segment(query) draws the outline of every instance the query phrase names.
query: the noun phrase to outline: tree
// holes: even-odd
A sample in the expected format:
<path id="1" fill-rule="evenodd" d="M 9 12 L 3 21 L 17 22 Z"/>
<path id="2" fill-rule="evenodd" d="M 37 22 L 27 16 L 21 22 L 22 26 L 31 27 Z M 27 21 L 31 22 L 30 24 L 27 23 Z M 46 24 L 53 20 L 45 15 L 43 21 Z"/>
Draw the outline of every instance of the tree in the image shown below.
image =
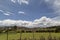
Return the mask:
<path id="1" fill-rule="evenodd" d="M 15 32 L 17 30 L 17 26 L 16 25 L 13 27 Z"/>

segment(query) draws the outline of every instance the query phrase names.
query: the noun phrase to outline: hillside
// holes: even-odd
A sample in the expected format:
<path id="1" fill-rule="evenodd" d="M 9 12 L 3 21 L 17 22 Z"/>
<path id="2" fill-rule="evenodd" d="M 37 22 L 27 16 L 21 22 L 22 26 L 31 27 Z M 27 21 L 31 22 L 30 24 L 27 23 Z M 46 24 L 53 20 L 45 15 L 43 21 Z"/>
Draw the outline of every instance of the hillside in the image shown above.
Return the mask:
<path id="1" fill-rule="evenodd" d="M 32 28 L 22 27 L 13 26 L 11 27 L 0 27 L 0 31 L 7 31 L 7 30 L 11 31 L 15 31 L 20 32 L 20 31 L 25 32 L 60 32 L 60 26 L 56 26 L 48 27 L 43 28 L 45 27 L 42 28 L 38 27 Z"/>

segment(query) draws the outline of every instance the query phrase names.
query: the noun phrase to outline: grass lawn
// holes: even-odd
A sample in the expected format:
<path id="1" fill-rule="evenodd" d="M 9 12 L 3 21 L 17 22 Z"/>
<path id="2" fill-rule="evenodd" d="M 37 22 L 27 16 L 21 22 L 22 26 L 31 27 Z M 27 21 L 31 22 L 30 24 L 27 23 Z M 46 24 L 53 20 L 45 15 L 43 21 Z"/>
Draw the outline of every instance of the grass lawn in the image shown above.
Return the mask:
<path id="1" fill-rule="evenodd" d="M 8 39 L 10 40 L 15 39 L 16 40 L 20 38 L 20 33 L 8 33 Z M 47 39 L 49 35 L 49 33 L 34 33 L 34 38 L 38 39 L 42 37 L 42 36 L 46 38 Z M 21 37 L 22 39 L 27 38 L 28 39 L 29 38 L 33 38 L 33 33 L 22 33 Z M 5 33 L 0 33 L 0 40 L 7 40 L 7 34 Z M 60 37 L 60 33 L 51 33 L 52 39 L 54 37 L 59 38 Z"/>

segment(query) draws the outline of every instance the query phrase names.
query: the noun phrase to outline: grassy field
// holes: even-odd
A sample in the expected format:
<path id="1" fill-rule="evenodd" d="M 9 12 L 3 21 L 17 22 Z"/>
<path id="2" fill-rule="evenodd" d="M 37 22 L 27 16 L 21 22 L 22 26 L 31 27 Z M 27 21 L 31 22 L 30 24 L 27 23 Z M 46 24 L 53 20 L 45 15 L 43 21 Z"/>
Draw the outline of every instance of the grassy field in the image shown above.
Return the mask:
<path id="1" fill-rule="evenodd" d="M 34 33 L 34 38 L 38 39 L 42 37 L 44 37 L 46 40 L 50 34 L 53 39 L 53 37 L 60 38 L 60 33 L 50 33 L 52 34 L 48 33 Z M 8 39 L 11 40 L 15 39 L 16 40 L 20 38 L 20 33 L 8 33 Z M 33 33 L 22 33 L 21 36 L 22 39 L 26 38 L 29 39 L 29 38 L 32 39 L 33 37 Z M 0 33 L 0 40 L 7 40 L 7 34 L 5 33 Z"/>

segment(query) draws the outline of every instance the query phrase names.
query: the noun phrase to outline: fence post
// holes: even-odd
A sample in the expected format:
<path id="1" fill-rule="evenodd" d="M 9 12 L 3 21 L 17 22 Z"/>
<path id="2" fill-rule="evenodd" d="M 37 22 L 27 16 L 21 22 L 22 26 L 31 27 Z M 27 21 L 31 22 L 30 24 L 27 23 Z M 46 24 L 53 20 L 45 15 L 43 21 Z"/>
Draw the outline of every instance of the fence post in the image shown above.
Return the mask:
<path id="1" fill-rule="evenodd" d="M 33 40 L 34 40 L 34 30 L 32 30 L 33 32 L 32 31 L 33 35 Z"/>
<path id="2" fill-rule="evenodd" d="M 52 37 L 50 31 L 49 33 L 48 40 L 52 40 Z"/>
<path id="3" fill-rule="evenodd" d="M 22 32 L 22 30 L 20 30 L 20 40 L 21 40 Z"/>
<path id="4" fill-rule="evenodd" d="M 7 28 L 7 40 L 8 40 L 8 26 Z"/>

